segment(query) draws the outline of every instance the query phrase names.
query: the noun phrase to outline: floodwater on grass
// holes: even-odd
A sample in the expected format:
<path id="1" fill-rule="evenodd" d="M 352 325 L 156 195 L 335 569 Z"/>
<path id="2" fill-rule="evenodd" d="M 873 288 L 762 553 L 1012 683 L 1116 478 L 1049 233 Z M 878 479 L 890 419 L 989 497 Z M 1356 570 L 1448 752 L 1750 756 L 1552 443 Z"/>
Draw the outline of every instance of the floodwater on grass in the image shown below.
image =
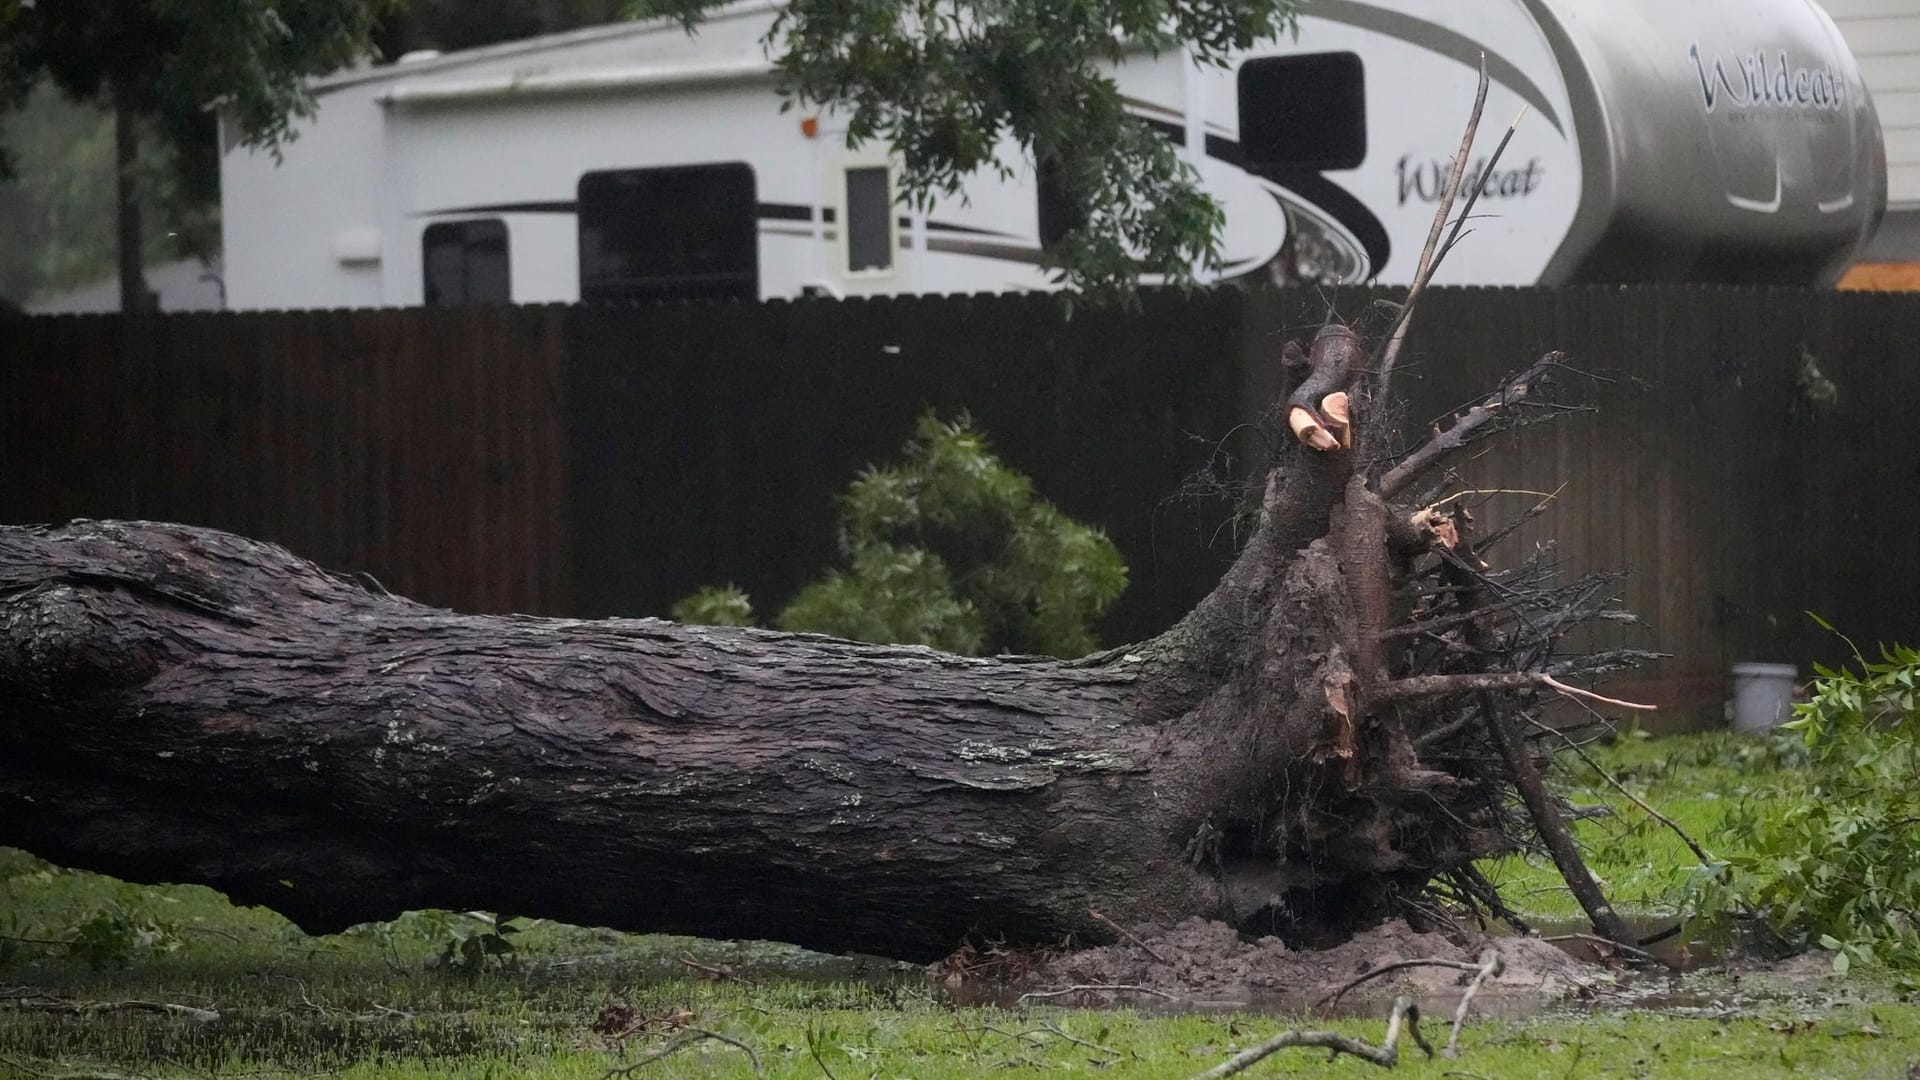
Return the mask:
<path id="1" fill-rule="evenodd" d="M 1668 970 L 1685 972 L 1718 966 L 1741 955 L 1744 946 L 1733 931 L 1701 922 L 1682 922 L 1672 916 L 1622 915 L 1628 934 L 1642 943 L 1636 950 Z M 1584 920 L 1540 920 L 1532 926 L 1538 936 L 1551 941 L 1576 959 L 1594 963 L 1607 963 L 1620 954 L 1611 945 L 1591 939 L 1591 925 Z"/>

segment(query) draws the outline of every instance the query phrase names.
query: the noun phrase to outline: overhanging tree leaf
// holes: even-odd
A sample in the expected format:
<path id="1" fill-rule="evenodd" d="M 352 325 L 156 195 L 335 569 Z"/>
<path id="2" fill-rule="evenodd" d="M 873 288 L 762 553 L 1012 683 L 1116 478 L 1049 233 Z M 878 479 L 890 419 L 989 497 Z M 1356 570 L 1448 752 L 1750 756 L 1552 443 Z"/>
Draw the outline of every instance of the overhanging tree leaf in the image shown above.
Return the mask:
<path id="1" fill-rule="evenodd" d="M 1054 178 L 1071 205 L 1072 227 L 1050 256 L 1062 283 L 1105 298 L 1129 294 L 1142 273 L 1184 285 L 1218 264 L 1223 210 L 1197 186 L 1197 176 L 1173 143 L 1130 114 L 1107 68 L 1131 56 L 1154 56 L 1186 49 L 1199 64 L 1225 65 L 1239 51 L 1293 29 L 1298 0 L 923 0 L 795 0 L 781 8 L 767 41 L 793 98 L 843 111 L 852 142 L 879 140 L 891 146 L 901 162 L 904 196 L 914 203 L 958 192 L 964 178 L 980 169 L 1007 173 L 1014 164 L 999 157 L 1004 139 Z M 714 4 L 703 0 L 635 0 L 630 15 L 676 17 L 692 28 Z"/>

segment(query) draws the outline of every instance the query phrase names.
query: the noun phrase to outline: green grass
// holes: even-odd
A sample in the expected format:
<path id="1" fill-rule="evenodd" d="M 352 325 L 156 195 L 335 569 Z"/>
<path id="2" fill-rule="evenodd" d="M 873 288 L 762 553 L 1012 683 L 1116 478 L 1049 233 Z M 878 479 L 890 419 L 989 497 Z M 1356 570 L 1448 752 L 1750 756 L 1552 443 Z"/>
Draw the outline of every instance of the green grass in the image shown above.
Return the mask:
<path id="1" fill-rule="evenodd" d="M 1376 1041 L 1383 1021 L 1223 1014 L 1156 1016 L 1128 1010 L 958 1008 L 944 1002 L 921 970 L 877 960 L 820 956 L 784 946 L 633 935 L 522 920 L 511 964 L 470 976 L 433 966 L 450 932 L 480 923 L 433 912 L 323 938 L 306 937 L 270 911 L 236 908 L 206 888 L 141 886 L 49 867 L 18 852 L 0 854 L 0 1077 L 333 1075 L 361 1079 L 514 1077 L 597 1078 L 693 1025 L 753 1046 L 769 1077 L 916 1078 L 1084 1076 L 1187 1077 L 1287 1026 L 1314 1026 Z M 1642 1009 L 1570 1006 L 1522 1020 L 1473 1019 L 1459 1060 L 1424 1062 L 1407 1046 L 1401 1072 L 1421 1077 L 1893 1077 L 1920 1058 L 1920 1005 L 1899 1002 L 1873 979 L 1802 981 L 1690 976 L 1679 998 L 1641 998 Z M 1647 741 L 1627 739 L 1604 751 L 1608 766 L 1717 850 L 1739 842 L 1714 831 L 1729 800 L 1763 796 L 1792 782 L 1744 744 L 1718 736 Z M 1581 823 L 1600 872 L 1625 901 L 1656 911 L 1694 863 L 1685 848 L 1623 806 L 1618 819 Z M 636 1070 L 638 1077 L 747 1077 L 753 1072 L 740 1049 L 707 1040 Z M 1529 912 L 1571 914 L 1545 871 L 1511 859 L 1494 868 Z M 67 1002 L 170 1002 L 219 1012 L 214 1023 L 121 1008 L 76 1015 L 17 1007 L 52 998 Z M 1330 1067 L 1320 1051 L 1286 1050 L 1255 1067 L 1247 1076 L 1373 1074 L 1373 1067 L 1347 1060 Z M 90 924 L 93 953 L 16 939 L 66 940 Z M 622 1040 L 603 1030 L 617 1013 L 638 1029 Z M 750 980 L 717 979 L 694 970 L 682 958 Z M 1575 793 L 1575 801 L 1625 801 L 1596 790 Z M 1446 1036 L 1437 1016 L 1426 1027 L 1437 1043 Z"/>
<path id="2" fill-rule="evenodd" d="M 1743 800 L 1793 797 L 1795 774 L 1777 767 L 1778 748 L 1768 742 L 1725 732 L 1652 738 L 1628 732 L 1609 746 L 1589 745 L 1586 753 L 1643 801 L 1663 813 L 1717 859 L 1743 853 L 1742 837 L 1722 827 L 1728 814 Z M 1604 781 L 1596 771 L 1570 754 L 1562 754 L 1549 779 L 1578 806 L 1605 805 L 1613 816 L 1576 821 L 1573 826 L 1591 868 L 1618 909 L 1654 917 L 1674 914 L 1700 861 L 1681 839 Z M 1550 860 L 1542 856 L 1517 856 L 1483 863 L 1482 868 L 1518 913 L 1549 921 L 1579 919 L 1582 913 Z"/>

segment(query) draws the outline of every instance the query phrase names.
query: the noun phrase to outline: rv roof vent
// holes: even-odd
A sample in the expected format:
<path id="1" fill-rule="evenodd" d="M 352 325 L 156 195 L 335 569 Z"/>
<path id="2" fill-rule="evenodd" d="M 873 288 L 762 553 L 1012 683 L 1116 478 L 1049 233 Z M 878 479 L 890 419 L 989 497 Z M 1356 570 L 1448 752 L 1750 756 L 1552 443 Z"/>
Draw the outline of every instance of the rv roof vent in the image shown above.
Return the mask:
<path id="1" fill-rule="evenodd" d="M 442 55 L 441 51 L 436 49 L 422 49 L 406 52 L 397 59 L 396 63 L 405 64 L 436 59 Z"/>

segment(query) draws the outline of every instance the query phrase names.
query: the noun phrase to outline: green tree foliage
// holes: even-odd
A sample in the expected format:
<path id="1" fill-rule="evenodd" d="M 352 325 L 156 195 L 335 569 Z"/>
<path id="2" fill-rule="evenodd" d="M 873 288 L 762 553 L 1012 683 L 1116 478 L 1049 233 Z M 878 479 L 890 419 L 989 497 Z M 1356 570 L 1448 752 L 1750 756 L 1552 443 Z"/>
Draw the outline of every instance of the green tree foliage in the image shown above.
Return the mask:
<path id="1" fill-rule="evenodd" d="M 1836 950 L 1835 966 L 1844 971 L 1855 961 L 1887 965 L 1911 984 L 1920 985 L 1920 805 L 1920 649 L 1893 646 L 1876 663 L 1855 655 L 1859 670 L 1818 668 L 1814 694 L 1786 727 L 1799 735 L 1804 753 L 1805 797 L 1744 804 L 1727 827 L 1751 836 L 1750 854 L 1732 861 L 1737 894 L 1766 914 L 1778 930 Z"/>
<path id="2" fill-rule="evenodd" d="M 946 423 L 930 413 L 920 419 L 899 463 L 866 468 L 840 499 L 840 531 L 844 565 L 803 588 L 776 620 L 780 629 L 885 643 L 922 644 L 966 655 L 1009 652 L 1080 656 L 1098 647 L 1093 625 L 1125 588 L 1127 575 L 1121 554 L 1099 530 L 1071 519 L 1036 494 L 1029 478 L 1005 466 L 967 416 Z M 751 626 L 752 610 L 744 593 L 730 587 L 704 590 L 674 606 L 674 618 L 686 622 Z"/>
<path id="3" fill-rule="evenodd" d="M 25 35 L 32 5 L 0 0 L 0 118 L 7 119 L 0 146 L 0 177 L 15 181 L 0 186 L 0 233 L 13 241 L 0 249 L 0 297 L 24 298 L 95 282 L 113 273 L 116 257 L 114 157 L 109 76 L 118 66 L 104 56 L 89 64 L 83 52 L 109 37 L 106 23 L 85 36 L 63 23 L 45 19 L 36 31 L 48 44 L 32 46 Z M 296 80 L 255 95 L 256 142 L 276 146 L 291 130 L 263 119 L 303 115 L 313 104 L 296 81 L 368 55 L 393 57 L 417 48 L 461 49 L 618 19 L 626 0 L 380 0 L 336 5 L 332 47 L 318 48 L 311 57 L 278 56 L 240 38 L 227 43 L 232 50 L 261 53 L 258 73 L 241 72 L 247 79 L 276 79 L 292 65 Z M 137 183 L 143 199 L 144 259 L 211 258 L 219 252 L 218 151 L 212 104 L 231 100 L 226 90 L 205 98 L 214 71 L 197 78 L 151 83 L 153 107 L 141 109 Z M 182 18 L 210 7 L 150 2 L 130 5 L 118 18 L 128 26 L 173 10 Z M 286 22 L 288 33 L 312 31 L 311 6 L 301 6 Z M 68 0 L 43 0 L 72 13 L 100 5 Z M 78 99 L 56 89 L 54 59 L 76 79 L 58 83 Z M 252 17 L 287 5 L 240 4 Z"/>
<path id="4" fill-rule="evenodd" d="M 290 137 L 292 119 L 312 115 L 315 104 L 304 80 L 348 66 L 369 54 L 376 21 L 396 6 L 396 0 L 306 0 L 294 4 L 265 0 L 0 0 L 8 12 L 0 18 L 0 67 L 18 98 L 43 75 L 74 99 L 127 109 L 171 129 L 205 128 L 216 103 L 232 119 L 238 136 L 249 144 L 273 147 Z"/>
<path id="5" fill-rule="evenodd" d="M 313 114 L 314 100 L 305 80 L 348 66 L 370 55 L 372 30 L 398 0 L 154 0 L 0 0 L 0 113 L 15 111 L 41 82 L 49 82 L 74 101 L 113 109 L 136 133 L 159 137 L 169 148 L 169 171 L 184 205 L 209 207 L 217 196 L 216 106 L 242 144 L 276 148 L 293 135 L 293 120 Z M 155 202 L 153 192 L 116 204 L 127 236 L 143 243 L 149 231 L 140 219 L 139 204 Z M 113 175 L 135 175 L 140 157 L 130 141 L 117 155 Z M 123 264 L 123 293 L 138 296 L 138 257 Z M 13 161 L 0 156 L 0 177 L 12 173 Z"/>
<path id="6" fill-rule="evenodd" d="M 954 194 L 965 176 L 981 169 L 1010 170 L 997 154 L 1004 139 L 1057 177 L 1074 208 L 1075 226 L 1052 256 L 1062 283 L 1101 295 L 1127 294 L 1141 271 L 1191 283 L 1196 267 L 1217 267 L 1224 212 L 1196 186 L 1196 175 L 1173 144 L 1127 113 L 1115 81 L 1103 68 L 1131 55 L 1156 56 L 1186 48 L 1200 63 L 1225 66 L 1238 50 L 1293 29 L 1299 0 L 793 0 L 782 8 L 768 39 L 793 100 L 833 107 L 848 117 L 850 141 L 884 140 L 901 161 L 905 197 L 922 204 L 935 194 Z M 633 15 L 673 15 L 692 26 L 717 0 L 632 0 Z"/>
<path id="7" fill-rule="evenodd" d="M 0 234 L 9 241 L 0 245 L 0 297 L 23 299 L 95 283 L 113 274 L 116 258 L 113 117 L 95 106 L 73 102 L 44 81 L 8 122 L 0 149 L 10 152 L 15 169 L 12 181 L 0 185 Z M 212 259 L 219 252 L 218 208 L 206 193 L 185 184 L 179 162 L 180 148 L 150 130 L 141 139 L 136 167 L 140 189 L 146 193 L 150 212 L 143 214 L 144 256 L 148 264 L 178 258 Z"/>
<path id="8" fill-rule="evenodd" d="M 673 620 L 685 624 L 723 626 L 756 626 L 750 599 L 746 593 L 735 585 L 730 584 L 725 586 L 707 586 L 674 604 L 670 611 Z"/>

